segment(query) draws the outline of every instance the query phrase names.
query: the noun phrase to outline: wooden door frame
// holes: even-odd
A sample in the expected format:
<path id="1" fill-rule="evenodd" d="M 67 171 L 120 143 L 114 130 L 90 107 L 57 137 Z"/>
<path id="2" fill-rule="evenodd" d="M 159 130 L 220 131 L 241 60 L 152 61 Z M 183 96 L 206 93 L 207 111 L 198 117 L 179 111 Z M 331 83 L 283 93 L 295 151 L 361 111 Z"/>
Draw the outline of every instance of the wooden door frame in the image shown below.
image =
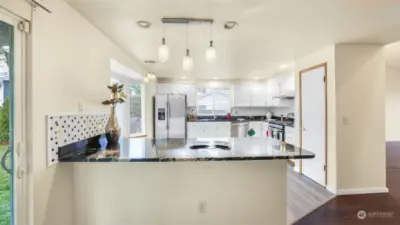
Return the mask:
<path id="1" fill-rule="evenodd" d="M 302 126 L 303 126 L 302 121 L 302 75 L 303 73 L 323 67 L 324 69 L 324 78 L 325 100 L 325 169 L 325 188 L 327 185 L 328 167 L 328 137 L 328 118 L 328 101 L 327 94 L 328 96 L 327 89 L 327 75 L 328 77 L 327 68 L 327 62 L 323 62 L 325 63 L 318 64 L 316 65 L 299 71 L 299 120 L 300 118 L 299 128 L 300 134 L 299 132 L 300 149 L 302 149 L 302 131 L 303 133 Z M 302 171 L 303 167 L 303 163 L 301 158 L 300 161 L 300 166 L 299 170 L 302 175 L 303 173 Z"/>

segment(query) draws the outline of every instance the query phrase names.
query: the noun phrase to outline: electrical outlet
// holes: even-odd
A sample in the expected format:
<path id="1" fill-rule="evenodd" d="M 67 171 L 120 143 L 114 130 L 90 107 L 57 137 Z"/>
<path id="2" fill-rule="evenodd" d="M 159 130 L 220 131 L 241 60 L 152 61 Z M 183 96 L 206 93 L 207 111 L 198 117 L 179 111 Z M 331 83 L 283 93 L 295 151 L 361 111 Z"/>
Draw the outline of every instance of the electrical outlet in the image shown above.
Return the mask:
<path id="1" fill-rule="evenodd" d="M 198 205 L 198 212 L 201 213 L 206 213 L 207 203 L 204 201 L 200 201 Z"/>

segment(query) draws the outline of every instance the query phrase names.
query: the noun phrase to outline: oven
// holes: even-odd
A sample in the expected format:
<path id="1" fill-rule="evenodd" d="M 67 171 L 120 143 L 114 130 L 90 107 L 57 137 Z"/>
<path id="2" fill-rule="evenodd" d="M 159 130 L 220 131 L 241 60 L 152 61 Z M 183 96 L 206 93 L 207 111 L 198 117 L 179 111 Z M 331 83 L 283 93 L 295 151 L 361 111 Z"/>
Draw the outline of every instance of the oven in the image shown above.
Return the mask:
<path id="1" fill-rule="evenodd" d="M 280 140 L 281 141 L 285 141 L 284 133 L 284 127 L 286 127 L 282 124 L 277 124 L 270 122 L 269 125 L 269 136 L 274 139 Z"/>

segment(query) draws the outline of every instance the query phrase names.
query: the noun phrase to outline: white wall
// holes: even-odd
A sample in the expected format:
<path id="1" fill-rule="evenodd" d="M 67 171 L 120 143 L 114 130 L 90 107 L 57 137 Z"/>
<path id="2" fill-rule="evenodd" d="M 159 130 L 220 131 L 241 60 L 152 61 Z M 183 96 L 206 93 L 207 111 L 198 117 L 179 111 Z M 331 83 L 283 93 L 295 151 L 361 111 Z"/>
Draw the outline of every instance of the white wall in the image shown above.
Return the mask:
<path id="1" fill-rule="evenodd" d="M 336 69 L 337 133 L 337 184 L 338 192 L 340 193 L 385 191 L 386 187 L 385 114 L 385 64 L 382 46 L 376 45 L 361 45 L 341 44 L 336 46 L 336 53 L 335 57 Z"/>
<path id="2" fill-rule="evenodd" d="M 286 172 L 287 164 L 286 160 L 269 160 L 268 162 L 262 161 L 191 162 L 157 162 L 135 163 L 124 162 L 116 163 L 94 163 L 90 165 L 83 163 L 74 164 L 76 205 L 76 216 L 75 225 L 286 225 L 286 196 Z M 204 213 L 199 212 L 199 202 L 204 202 Z M 142 143 L 130 143 L 137 145 Z"/>
<path id="3" fill-rule="evenodd" d="M 386 141 L 400 141 L 400 84 L 400 71 L 390 67 L 386 67 Z"/>
<path id="4" fill-rule="evenodd" d="M 300 126 L 299 128 L 300 114 L 299 106 L 300 104 L 299 99 L 300 95 L 299 90 L 299 72 L 303 70 L 322 63 L 327 63 L 327 97 L 328 113 L 327 117 L 328 121 L 328 141 L 327 168 L 328 172 L 327 179 L 327 189 L 335 192 L 337 187 L 336 180 L 337 173 L 336 160 L 336 118 L 335 75 L 335 45 L 330 45 L 308 55 L 295 61 L 296 81 L 295 121 L 296 125 L 295 126 L 296 137 L 300 137 Z M 297 144 L 300 145 L 300 140 L 301 139 L 297 138 Z M 299 164 L 297 160 L 296 166 L 297 168 Z"/>
<path id="5" fill-rule="evenodd" d="M 46 141 L 45 118 L 47 114 L 78 113 L 78 102 L 83 103 L 84 113 L 90 113 L 109 112 L 109 108 L 101 105 L 101 101 L 108 98 L 109 94 L 105 86 L 110 83 L 110 57 L 142 75 L 147 71 L 113 43 L 79 14 L 64 2 L 60 0 L 53 0 L 48 2 L 54 13 L 49 14 L 39 9 L 34 12 L 32 28 L 32 73 L 28 75 L 29 127 L 29 147 L 32 151 L 31 165 L 33 170 L 34 225 L 70 225 L 74 223 L 72 214 L 73 192 L 73 170 L 71 165 L 58 165 L 47 169 L 46 156 Z"/>

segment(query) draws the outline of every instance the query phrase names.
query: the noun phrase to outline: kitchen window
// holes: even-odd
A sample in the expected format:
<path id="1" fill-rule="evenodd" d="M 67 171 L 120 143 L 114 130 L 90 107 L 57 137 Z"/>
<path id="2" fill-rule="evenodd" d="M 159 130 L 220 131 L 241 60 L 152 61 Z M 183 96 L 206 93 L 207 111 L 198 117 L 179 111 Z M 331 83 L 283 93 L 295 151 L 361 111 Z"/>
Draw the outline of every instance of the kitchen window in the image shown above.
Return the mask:
<path id="1" fill-rule="evenodd" d="M 121 136 L 138 136 L 145 135 L 145 124 L 144 120 L 145 110 L 144 112 L 145 106 L 144 96 L 145 90 L 145 85 L 139 81 L 133 80 L 125 80 L 118 78 L 113 77 L 111 80 L 111 84 L 117 83 L 120 84 L 124 84 L 124 91 L 126 95 L 126 102 L 122 104 L 117 104 L 116 109 L 116 114 L 121 131 Z"/>
<path id="2" fill-rule="evenodd" d="M 230 88 L 210 88 L 200 87 L 197 91 L 197 115 L 203 116 L 226 115 L 230 110 L 230 100 L 229 102 L 230 94 Z"/>
<path id="3" fill-rule="evenodd" d="M 129 100 L 130 118 L 129 116 L 130 122 L 130 131 L 131 135 L 143 135 L 144 133 L 144 107 L 145 109 L 144 100 L 144 84 L 140 83 L 135 83 L 135 82 L 130 85 L 129 90 Z"/>

